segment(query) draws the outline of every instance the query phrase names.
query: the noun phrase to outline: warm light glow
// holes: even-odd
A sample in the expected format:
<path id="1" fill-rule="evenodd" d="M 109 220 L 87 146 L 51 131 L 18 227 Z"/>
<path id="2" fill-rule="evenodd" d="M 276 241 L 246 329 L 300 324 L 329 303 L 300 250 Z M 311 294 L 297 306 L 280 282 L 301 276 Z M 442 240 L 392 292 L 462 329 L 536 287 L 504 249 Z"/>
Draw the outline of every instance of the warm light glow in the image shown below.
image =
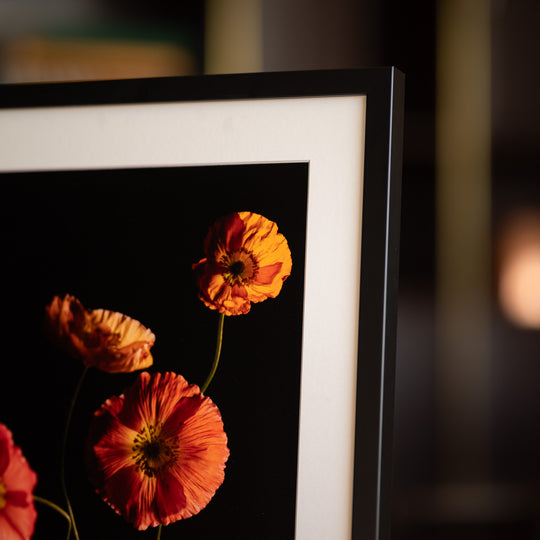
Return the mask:
<path id="1" fill-rule="evenodd" d="M 511 223 L 505 232 L 501 248 L 501 262 L 499 280 L 499 299 L 503 310 L 510 320 L 518 325 L 530 328 L 540 328 L 540 216 L 530 215 L 522 215 Z"/>

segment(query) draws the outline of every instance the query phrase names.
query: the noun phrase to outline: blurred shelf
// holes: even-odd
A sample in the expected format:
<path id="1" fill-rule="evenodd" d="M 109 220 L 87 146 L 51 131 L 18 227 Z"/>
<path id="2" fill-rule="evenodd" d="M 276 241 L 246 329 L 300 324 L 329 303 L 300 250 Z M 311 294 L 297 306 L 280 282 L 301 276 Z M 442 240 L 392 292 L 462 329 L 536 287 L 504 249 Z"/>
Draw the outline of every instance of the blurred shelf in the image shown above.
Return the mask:
<path id="1" fill-rule="evenodd" d="M 0 83 L 15 83 L 137 78 L 191 75 L 199 73 L 201 61 L 197 47 L 197 38 L 188 30 L 179 26 L 98 24 L 43 30 L 12 37 L 3 42 L 0 48 Z"/>

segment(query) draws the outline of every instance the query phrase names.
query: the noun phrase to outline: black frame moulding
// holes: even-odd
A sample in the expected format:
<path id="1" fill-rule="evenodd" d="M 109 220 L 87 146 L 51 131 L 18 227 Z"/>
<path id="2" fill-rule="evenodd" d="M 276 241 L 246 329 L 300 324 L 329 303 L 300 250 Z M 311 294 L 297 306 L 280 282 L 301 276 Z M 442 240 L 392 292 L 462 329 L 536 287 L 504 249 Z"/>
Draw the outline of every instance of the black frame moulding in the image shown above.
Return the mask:
<path id="1" fill-rule="evenodd" d="M 362 156 L 359 180 L 361 198 L 358 215 L 345 215 L 347 223 L 357 223 L 359 243 L 352 239 L 350 245 L 358 245 L 358 252 L 352 254 L 352 260 L 359 260 L 358 288 L 349 295 L 356 306 L 357 321 L 353 325 L 357 334 L 357 348 L 355 352 L 353 432 L 350 437 L 354 463 L 350 488 L 343 486 L 343 492 L 351 491 L 350 523 L 345 527 L 352 539 L 382 540 L 390 538 L 390 510 L 393 397 L 398 281 L 399 237 L 404 96 L 404 75 L 394 68 L 263 73 L 106 81 L 0 85 L 0 175 L 24 172 L 67 170 L 80 167 L 74 164 L 69 154 L 78 147 L 77 133 L 92 137 L 95 131 L 76 128 L 75 136 L 53 144 L 52 159 L 46 156 L 33 163 L 34 155 L 40 152 L 37 141 L 58 137 L 59 129 L 72 125 L 71 111 L 88 115 L 91 125 L 94 110 L 124 111 L 129 124 L 130 106 L 155 106 L 159 109 L 183 104 L 190 116 L 189 107 L 202 107 L 202 116 L 213 116 L 215 104 L 235 104 L 235 108 L 218 117 L 216 132 L 243 122 L 243 115 L 259 114 L 252 104 L 290 103 L 294 108 L 298 100 L 309 100 L 316 116 L 319 102 L 361 98 L 359 125 L 360 140 L 350 143 Z M 311 282 L 311 266 L 318 258 L 310 253 L 310 242 L 321 243 L 315 223 L 341 235 L 339 210 L 330 203 L 328 215 L 308 203 L 304 280 L 307 296 L 314 289 L 341 288 L 340 267 L 335 269 L 336 280 L 332 283 Z M 312 343 L 318 336 L 304 333 L 302 344 L 321 351 L 320 365 L 326 370 L 329 364 L 341 362 L 326 348 L 334 348 L 332 343 Z M 291 154 L 282 159 L 286 162 L 302 162 L 308 165 L 308 199 L 318 192 L 311 184 L 312 162 L 320 156 L 307 154 L 303 148 L 295 158 L 295 140 L 290 142 Z M 182 146 L 191 136 L 183 122 L 183 111 L 178 116 L 177 145 Z M 80 169 L 103 167 L 101 162 L 91 162 L 94 146 L 91 139 Z M 302 407 L 309 408 L 315 390 L 302 386 Z M 309 376 L 311 357 L 302 356 L 301 376 Z M 156 145 L 160 145 L 159 124 L 148 127 Z M 40 113 L 49 113 L 49 132 L 45 134 Z M 314 540 L 315 536 L 308 536 L 297 527 L 296 540 Z M 339 179 L 328 178 L 329 189 L 340 190 Z M 320 484 L 309 485 L 309 478 L 305 478 L 306 491 L 320 491 Z M 351 149 L 344 142 L 342 162 L 350 159 Z M 294 136 L 287 133 L 290 119 L 283 119 L 283 137 Z M 318 463 L 331 476 L 334 463 Z M 341 137 L 341 131 L 328 134 L 329 140 Z M 306 297 L 305 310 L 313 309 L 311 299 Z M 219 154 L 214 162 L 221 164 L 227 161 Z M 107 162 L 104 167 L 115 169 L 118 165 Z M 125 132 L 127 146 L 133 133 Z M 119 144 L 116 131 L 111 140 Z M 146 166 L 138 160 L 132 167 Z M 307 411 L 300 410 L 300 422 Z M 343 320 L 331 323 L 342 327 Z M 261 162 L 257 154 L 252 163 Z M 107 125 L 101 128 L 107 137 Z M 315 306 L 319 298 L 314 293 Z M 58 113 L 59 124 L 54 123 Z"/>

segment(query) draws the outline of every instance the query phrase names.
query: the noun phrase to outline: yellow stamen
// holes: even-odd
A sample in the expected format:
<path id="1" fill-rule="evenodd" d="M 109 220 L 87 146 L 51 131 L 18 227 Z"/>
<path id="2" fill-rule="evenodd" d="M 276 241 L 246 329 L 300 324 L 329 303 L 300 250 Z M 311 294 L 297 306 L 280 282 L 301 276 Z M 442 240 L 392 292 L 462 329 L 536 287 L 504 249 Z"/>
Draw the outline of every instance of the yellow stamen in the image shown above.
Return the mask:
<path id="1" fill-rule="evenodd" d="M 1 510 L 5 507 L 6 503 L 6 499 L 5 494 L 6 496 L 7 491 L 4 484 L 3 483 L 1 477 L 0 479 L 0 510 Z"/>

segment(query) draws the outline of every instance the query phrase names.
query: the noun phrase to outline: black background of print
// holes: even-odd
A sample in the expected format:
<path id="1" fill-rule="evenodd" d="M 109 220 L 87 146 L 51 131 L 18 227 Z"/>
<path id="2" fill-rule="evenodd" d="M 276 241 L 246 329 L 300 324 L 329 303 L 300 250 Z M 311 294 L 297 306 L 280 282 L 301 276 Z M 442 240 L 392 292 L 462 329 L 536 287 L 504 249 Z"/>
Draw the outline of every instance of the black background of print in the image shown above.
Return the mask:
<path id="1" fill-rule="evenodd" d="M 17 173 L 0 175 L 2 192 L 1 231 L 4 298 L 2 321 L 4 336 L 0 401 L 0 421 L 8 426 L 39 479 L 34 493 L 64 506 L 59 479 L 59 458 L 64 421 L 74 388 L 83 366 L 51 345 L 42 332 L 44 308 L 55 295 L 74 294 L 88 309 L 101 308 L 122 312 L 142 322 L 157 335 L 152 371 L 177 371 L 191 383 L 202 385 L 210 367 L 215 345 L 217 313 L 206 308 L 197 298 L 190 265 L 203 257 L 203 240 L 211 223 L 232 211 L 252 210 L 276 222 L 290 244 L 294 270 L 277 298 L 253 305 L 249 315 L 225 318 L 223 349 L 218 373 L 206 393 L 220 407 L 232 454 L 227 463 L 225 481 L 207 507 L 196 516 L 164 528 L 162 538 L 186 538 L 285 539 L 294 537 L 305 234 L 308 165 L 304 163 L 143 169 Z M 155 538 L 155 529 L 140 533 L 113 512 L 91 490 L 83 465 L 84 440 L 91 415 L 110 395 L 119 395 L 135 378 L 137 373 L 111 375 L 92 369 L 87 375 L 74 415 L 69 441 L 66 474 L 81 539 L 110 538 Z M 67 523 L 53 511 L 39 505 L 35 538 L 64 538 Z"/>

